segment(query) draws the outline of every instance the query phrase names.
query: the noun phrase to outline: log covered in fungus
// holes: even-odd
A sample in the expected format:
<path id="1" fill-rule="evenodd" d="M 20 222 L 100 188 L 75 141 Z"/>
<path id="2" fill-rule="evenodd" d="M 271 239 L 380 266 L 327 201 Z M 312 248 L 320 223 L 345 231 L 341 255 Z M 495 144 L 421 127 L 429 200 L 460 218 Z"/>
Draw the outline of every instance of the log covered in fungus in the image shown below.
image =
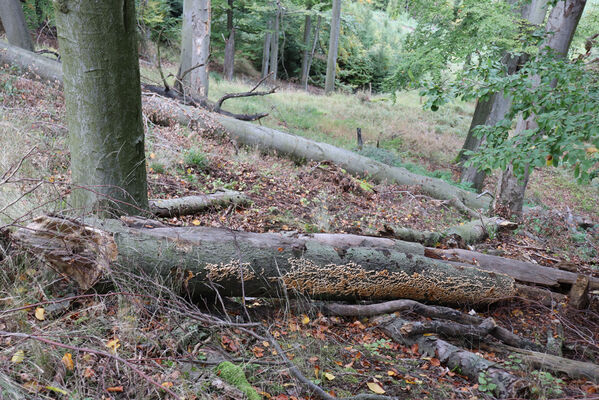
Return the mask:
<path id="1" fill-rule="evenodd" d="M 515 295 L 515 281 L 506 275 L 486 272 L 472 267 L 457 267 L 424 257 L 422 245 L 388 239 L 339 234 L 292 235 L 269 233 L 251 233 L 204 227 L 170 227 L 149 229 L 128 227 L 118 220 L 87 220 L 88 226 L 73 220 L 41 216 L 26 227 L 16 231 L 11 237 L 24 248 L 39 256 L 59 270 L 63 264 L 75 270 L 83 259 L 82 269 L 91 268 L 96 260 L 103 269 L 126 268 L 131 271 L 141 267 L 146 273 L 173 277 L 177 276 L 194 277 L 185 280 L 186 289 L 195 295 L 213 294 L 213 287 L 218 287 L 221 294 L 231 296 L 261 296 L 280 297 L 282 293 L 299 294 L 315 298 L 342 300 L 370 299 L 375 300 L 406 298 L 445 304 L 483 304 Z M 114 241 L 104 244 L 106 237 L 111 237 Z M 88 288 L 95 282 L 83 282 Z M 103 241 L 95 238 L 96 233 Z"/>

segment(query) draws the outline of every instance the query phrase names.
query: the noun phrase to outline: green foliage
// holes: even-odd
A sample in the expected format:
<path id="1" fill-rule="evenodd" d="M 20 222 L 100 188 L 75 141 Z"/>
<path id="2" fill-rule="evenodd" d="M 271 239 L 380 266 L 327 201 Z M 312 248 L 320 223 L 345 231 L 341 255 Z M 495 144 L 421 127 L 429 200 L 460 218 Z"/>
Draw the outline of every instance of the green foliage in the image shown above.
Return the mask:
<path id="1" fill-rule="evenodd" d="M 230 362 L 226 361 L 219 364 L 216 368 L 216 373 L 224 380 L 237 388 L 245 394 L 248 400 L 260 400 L 261 397 L 258 393 L 249 383 L 242 368 Z"/>
<path id="2" fill-rule="evenodd" d="M 380 350 L 385 349 L 389 349 L 391 340 L 387 339 L 379 339 L 371 343 L 364 343 L 363 346 L 370 352 L 377 355 L 381 356 Z"/>
<path id="3" fill-rule="evenodd" d="M 493 394 L 497 388 L 497 385 L 489 380 L 488 375 L 484 372 L 480 372 L 478 378 L 478 390 L 484 393 Z"/>
<path id="4" fill-rule="evenodd" d="M 30 30 L 35 31 L 47 23 L 49 27 L 53 28 L 55 27 L 54 16 L 54 10 L 52 0 L 25 0 L 22 6 L 24 14 Z"/>
<path id="5" fill-rule="evenodd" d="M 185 165 L 189 167 L 193 167 L 200 171 L 205 170 L 208 166 L 209 163 L 206 155 L 201 149 L 195 148 L 191 148 L 185 152 L 184 157 L 184 161 Z"/>
<path id="6" fill-rule="evenodd" d="M 143 31 L 149 30 L 150 34 L 150 38 L 154 41 L 161 41 L 169 43 L 178 47 L 180 42 L 181 16 L 183 4 L 183 0 L 136 0 L 136 9 L 139 28 Z"/>
<path id="7" fill-rule="evenodd" d="M 537 384 L 533 386 L 531 391 L 533 395 L 549 398 L 559 397 L 564 391 L 560 387 L 564 384 L 564 380 L 554 377 L 551 373 L 544 371 L 540 371 L 536 370 L 531 372 L 531 374 L 534 378 Z"/>

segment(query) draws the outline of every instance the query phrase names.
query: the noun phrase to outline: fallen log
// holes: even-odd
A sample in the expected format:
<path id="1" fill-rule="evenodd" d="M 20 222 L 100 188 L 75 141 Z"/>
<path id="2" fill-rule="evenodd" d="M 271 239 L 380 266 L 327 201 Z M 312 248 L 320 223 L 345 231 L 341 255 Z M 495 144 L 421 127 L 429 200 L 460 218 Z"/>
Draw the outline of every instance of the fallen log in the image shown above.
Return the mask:
<path id="1" fill-rule="evenodd" d="M 315 298 L 343 300 L 408 298 L 446 304 L 487 304 L 499 298 L 512 297 L 515 293 L 514 280 L 506 275 L 490 273 L 469 267 L 456 267 L 415 254 L 420 250 L 419 245 L 390 239 L 337 234 L 291 235 L 268 233 L 262 234 L 203 227 L 130 228 L 118 220 L 86 220 L 88 226 L 77 221 L 41 215 L 26 227 L 19 229 L 10 236 L 16 243 L 60 271 L 81 278 L 78 282 L 83 288 L 92 286 L 100 275 L 116 268 L 143 269 L 147 274 L 167 276 L 179 287 L 185 285 L 187 291 L 195 295 L 212 294 L 215 287 L 225 296 L 256 296 L 279 297 L 281 293 L 300 294 Z M 90 269 L 101 272 L 90 273 Z"/>
<path id="2" fill-rule="evenodd" d="M 457 247 L 462 248 L 468 245 L 483 241 L 494 233 L 508 229 L 511 230 L 517 228 L 517 224 L 499 217 L 495 217 L 489 218 L 481 217 L 464 224 L 452 226 L 441 232 L 425 231 L 420 231 L 409 228 L 400 227 L 389 224 L 385 226 L 385 230 L 379 233 L 386 237 L 391 236 L 403 240 L 420 243 L 426 246 L 435 246 L 439 244 L 449 247 Z"/>
<path id="3" fill-rule="evenodd" d="M 427 248 L 424 254 L 428 257 L 435 258 L 450 262 L 456 265 L 475 265 L 479 268 L 487 271 L 506 274 L 521 282 L 556 288 L 563 284 L 570 286 L 574 284 L 579 276 L 575 273 L 571 272 L 522 261 L 495 256 L 462 249 L 450 249 L 446 250 L 431 248 Z M 595 278 L 589 278 L 589 289 L 599 289 L 599 279 Z"/>
<path id="4" fill-rule="evenodd" d="M 415 333 L 411 333 L 414 323 L 396 317 L 381 323 L 381 329 L 394 340 L 407 346 L 418 345 L 418 351 L 431 357 L 437 357 L 439 361 L 451 369 L 459 369 L 462 374 L 477 382 L 481 375 L 489 382 L 495 385 L 493 392 L 498 398 L 520 398 L 527 394 L 529 387 L 528 383 L 500 367 L 495 363 L 487 360 L 469 351 L 462 349 L 447 342 L 434 335 L 422 335 Z M 478 327 L 477 332 L 482 334 L 486 330 L 491 328 L 492 324 L 487 324 Z"/>
<path id="5" fill-rule="evenodd" d="M 229 136 L 241 144 L 270 150 L 293 158 L 320 161 L 331 161 L 345 169 L 350 173 L 362 177 L 368 177 L 379 182 L 393 182 L 401 185 L 418 186 L 426 194 L 437 199 L 447 200 L 463 211 L 476 215 L 473 209 L 487 211 L 490 203 L 489 199 L 457 187 L 439 179 L 415 174 L 404 168 L 390 166 L 360 155 L 351 151 L 339 148 L 329 144 L 316 142 L 305 138 L 250 123 L 182 104 L 157 96 L 149 97 L 144 98 L 144 108 L 156 122 L 167 123 L 174 120 L 183 125 L 195 124 L 202 129 Z M 2 42 L 0 49 L 0 61 L 25 68 L 35 65 L 35 72 L 42 78 L 54 82 L 62 79 L 61 65 L 57 62 Z"/>
<path id="6" fill-rule="evenodd" d="M 191 196 L 187 196 L 179 198 L 165 199 L 154 199 L 149 201 L 150 211 L 155 215 L 161 217 L 171 217 L 183 215 L 189 215 L 204 211 L 206 209 L 218 207 L 226 207 L 232 205 L 236 206 L 249 203 L 249 198 L 244 194 L 236 191 L 226 190 L 223 190 L 210 194 Z"/>

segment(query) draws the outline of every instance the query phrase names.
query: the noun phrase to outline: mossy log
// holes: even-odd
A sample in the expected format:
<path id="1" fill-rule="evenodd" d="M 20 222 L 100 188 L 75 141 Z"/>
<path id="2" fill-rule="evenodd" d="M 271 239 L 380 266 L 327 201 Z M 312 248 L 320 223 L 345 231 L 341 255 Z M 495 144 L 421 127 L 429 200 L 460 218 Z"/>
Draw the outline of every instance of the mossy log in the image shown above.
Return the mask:
<path id="1" fill-rule="evenodd" d="M 221 294 L 231 296 L 266 296 L 275 297 L 298 294 L 320 299 L 351 300 L 365 299 L 382 300 L 404 298 L 447 304 L 483 304 L 515 295 L 514 280 L 506 275 L 485 272 L 473 267 L 458 267 L 423 257 L 421 245 L 388 239 L 339 234 L 290 235 L 271 233 L 252 233 L 205 227 L 169 227 L 149 229 L 128 227 L 119 220 L 86 220 L 86 224 L 55 217 L 42 216 L 12 234 L 13 240 L 63 273 L 75 277 L 83 288 L 92 286 L 100 275 L 110 269 L 125 268 L 131 271 L 141 267 L 147 274 L 171 277 L 175 285 L 185 286 L 187 291 L 196 295 L 211 294 L 216 286 Z"/>
<path id="2" fill-rule="evenodd" d="M 163 199 L 155 199 L 149 201 L 150 210 L 154 215 L 162 217 L 169 217 L 194 214 L 212 208 L 218 208 L 227 207 L 231 205 L 241 205 L 249 202 L 248 196 L 240 192 L 229 190 L 221 190 L 214 193 L 194 196 L 187 196 L 179 198 Z"/>

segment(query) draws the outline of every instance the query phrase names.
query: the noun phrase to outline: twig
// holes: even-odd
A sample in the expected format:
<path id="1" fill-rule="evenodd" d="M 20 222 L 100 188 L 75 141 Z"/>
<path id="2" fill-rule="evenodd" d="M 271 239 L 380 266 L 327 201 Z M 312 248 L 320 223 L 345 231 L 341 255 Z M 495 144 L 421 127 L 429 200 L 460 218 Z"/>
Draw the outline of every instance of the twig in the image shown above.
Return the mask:
<path id="1" fill-rule="evenodd" d="M 89 348 L 72 346 L 34 335 L 26 334 L 24 333 L 0 331 L 0 336 L 7 337 L 14 337 L 27 339 L 31 339 L 54 346 L 78 352 L 89 353 L 109 358 L 123 363 L 145 380 L 157 388 L 165 391 L 178 400 L 181 397 L 168 388 L 162 385 L 154 380 L 130 362 L 114 354 Z"/>

